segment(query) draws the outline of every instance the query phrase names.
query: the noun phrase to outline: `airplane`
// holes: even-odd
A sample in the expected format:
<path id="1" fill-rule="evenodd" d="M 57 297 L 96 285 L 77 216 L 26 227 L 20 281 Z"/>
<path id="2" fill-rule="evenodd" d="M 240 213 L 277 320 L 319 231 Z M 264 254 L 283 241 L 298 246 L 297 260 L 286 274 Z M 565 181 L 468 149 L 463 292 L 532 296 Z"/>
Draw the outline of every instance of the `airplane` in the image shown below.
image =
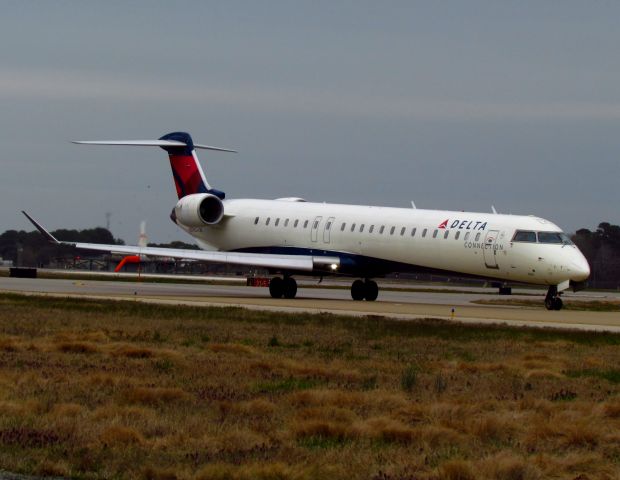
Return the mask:
<path id="1" fill-rule="evenodd" d="M 272 298 L 295 298 L 298 291 L 294 275 L 339 275 L 352 277 L 351 296 L 354 300 L 375 301 L 380 288 L 373 279 L 393 272 L 410 272 L 452 275 L 505 282 L 548 286 L 544 304 L 548 310 L 561 310 L 562 304 L 561 293 L 572 287 L 575 291 L 585 288 L 590 269 L 587 260 L 566 234 L 555 224 L 538 216 L 513 215 L 307 202 L 303 198 L 289 197 L 272 200 L 254 199 L 227 199 L 224 192 L 211 187 L 197 158 L 196 149 L 230 152 L 234 150 L 196 144 L 187 132 L 172 132 L 156 140 L 76 141 L 72 143 L 92 145 L 153 146 L 162 148 L 168 154 L 178 199 L 170 215 L 172 221 L 196 240 L 202 251 L 148 247 L 60 242 L 27 213 L 22 212 L 50 242 L 68 244 L 77 248 L 129 255 L 163 257 L 253 266 L 268 269 L 273 276 L 268 285 Z"/>

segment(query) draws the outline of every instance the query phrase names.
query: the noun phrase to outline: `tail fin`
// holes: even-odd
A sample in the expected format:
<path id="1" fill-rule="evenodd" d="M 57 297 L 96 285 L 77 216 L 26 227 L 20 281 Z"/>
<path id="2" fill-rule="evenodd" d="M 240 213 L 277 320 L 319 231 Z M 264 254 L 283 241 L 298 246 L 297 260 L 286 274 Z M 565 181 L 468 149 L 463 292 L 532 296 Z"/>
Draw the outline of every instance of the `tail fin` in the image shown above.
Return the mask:
<path id="1" fill-rule="evenodd" d="M 192 138 L 188 133 L 182 132 L 174 132 L 163 136 L 158 140 L 169 140 L 183 143 L 185 145 L 179 146 L 164 146 L 160 147 L 168 152 L 173 176 L 178 197 L 180 199 L 187 195 L 198 193 L 210 193 L 215 195 L 224 200 L 225 193 L 214 189 L 209 184 L 198 160 L 195 150 Z"/>
<path id="2" fill-rule="evenodd" d="M 194 193 L 210 193 L 222 199 L 226 198 L 224 192 L 211 188 L 207 181 L 195 152 L 195 148 L 236 153 L 235 151 L 211 146 L 194 144 L 190 135 L 185 132 L 172 132 L 156 140 L 105 141 L 74 141 L 73 143 L 81 144 L 102 145 L 156 146 L 160 147 L 168 152 L 177 194 L 179 199 Z"/>

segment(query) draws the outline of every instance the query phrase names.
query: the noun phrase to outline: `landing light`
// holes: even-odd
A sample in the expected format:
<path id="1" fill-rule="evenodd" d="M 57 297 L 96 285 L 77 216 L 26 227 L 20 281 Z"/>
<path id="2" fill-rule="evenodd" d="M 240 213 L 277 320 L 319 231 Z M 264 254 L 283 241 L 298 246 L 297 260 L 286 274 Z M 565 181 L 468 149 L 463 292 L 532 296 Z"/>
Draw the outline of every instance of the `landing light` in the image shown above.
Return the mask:
<path id="1" fill-rule="evenodd" d="M 337 271 L 338 265 L 334 263 L 335 264 L 331 264 L 330 266 L 331 270 L 335 271 L 336 269 Z"/>

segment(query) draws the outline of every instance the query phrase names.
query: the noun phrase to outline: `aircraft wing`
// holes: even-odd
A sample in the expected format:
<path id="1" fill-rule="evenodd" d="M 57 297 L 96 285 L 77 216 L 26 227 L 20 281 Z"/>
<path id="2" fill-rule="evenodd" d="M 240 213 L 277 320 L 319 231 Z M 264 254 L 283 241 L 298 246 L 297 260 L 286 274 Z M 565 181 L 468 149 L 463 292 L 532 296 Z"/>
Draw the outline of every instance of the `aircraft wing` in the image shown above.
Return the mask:
<path id="1" fill-rule="evenodd" d="M 23 210 L 22 212 L 39 231 L 50 243 L 68 245 L 73 246 L 78 249 L 100 251 L 115 254 L 130 255 L 139 255 L 201 261 L 219 263 L 252 266 L 279 269 L 311 272 L 315 270 L 324 271 L 332 271 L 337 270 L 340 264 L 340 257 L 332 256 L 290 255 L 264 254 L 214 251 L 175 249 L 167 248 L 130 246 L 107 244 L 98 244 L 75 242 L 59 241 L 47 230 Z"/>

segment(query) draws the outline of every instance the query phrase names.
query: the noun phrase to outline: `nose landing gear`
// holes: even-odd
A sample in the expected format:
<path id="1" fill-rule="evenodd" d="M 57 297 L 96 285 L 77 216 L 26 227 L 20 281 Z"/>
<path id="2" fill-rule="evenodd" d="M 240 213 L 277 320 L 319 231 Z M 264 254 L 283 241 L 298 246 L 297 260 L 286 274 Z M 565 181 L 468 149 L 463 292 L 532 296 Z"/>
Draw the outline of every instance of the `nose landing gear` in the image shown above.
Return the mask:
<path id="1" fill-rule="evenodd" d="M 547 294 L 545 298 L 545 307 L 549 310 L 561 310 L 563 305 L 562 299 L 560 297 L 558 291 L 557 286 L 554 285 L 549 287 Z"/>
<path id="2" fill-rule="evenodd" d="M 361 280 L 359 279 L 354 281 L 351 287 L 351 295 L 354 300 L 358 301 L 365 300 L 370 301 L 374 301 L 378 298 L 379 289 L 377 283 L 369 279 Z"/>

